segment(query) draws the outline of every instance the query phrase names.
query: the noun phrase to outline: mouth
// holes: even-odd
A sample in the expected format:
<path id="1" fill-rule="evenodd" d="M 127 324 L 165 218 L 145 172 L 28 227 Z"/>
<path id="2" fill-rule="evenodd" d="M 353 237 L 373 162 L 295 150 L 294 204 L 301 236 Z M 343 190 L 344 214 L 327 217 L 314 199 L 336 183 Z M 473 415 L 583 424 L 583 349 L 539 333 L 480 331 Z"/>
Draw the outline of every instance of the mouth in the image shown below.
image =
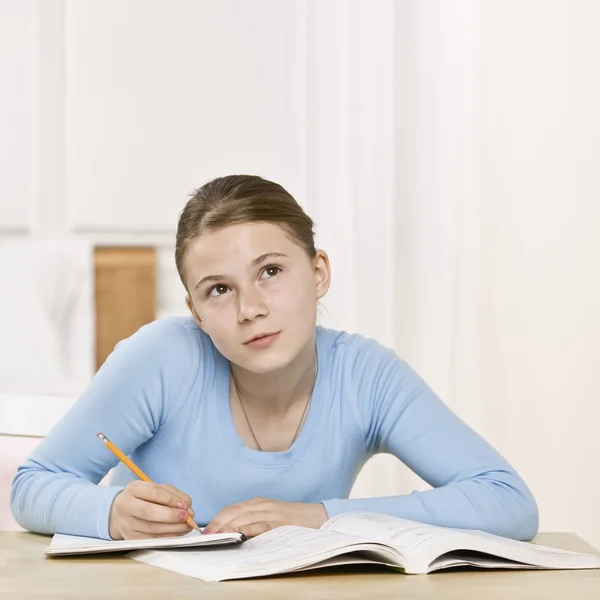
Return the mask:
<path id="1" fill-rule="evenodd" d="M 244 345 L 250 344 L 254 342 L 258 342 L 259 340 L 263 340 L 267 341 L 267 338 L 271 338 L 277 335 L 281 331 L 276 331 L 272 332 L 269 332 L 258 334 L 249 339 L 244 342 Z"/>

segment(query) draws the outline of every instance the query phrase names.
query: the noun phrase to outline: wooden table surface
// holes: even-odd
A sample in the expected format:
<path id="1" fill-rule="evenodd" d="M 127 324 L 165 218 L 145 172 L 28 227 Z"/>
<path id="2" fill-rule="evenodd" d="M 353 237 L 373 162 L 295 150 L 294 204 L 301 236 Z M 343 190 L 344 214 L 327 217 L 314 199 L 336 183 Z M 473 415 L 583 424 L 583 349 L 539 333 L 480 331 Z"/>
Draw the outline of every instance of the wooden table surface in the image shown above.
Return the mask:
<path id="1" fill-rule="evenodd" d="M 338 568 L 284 576 L 213 583 L 205 582 L 137 562 L 122 555 L 84 556 L 69 558 L 45 558 L 44 550 L 50 541 L 49 537 L 24 532 L 0 532 L 0 598 L 7 600 L 30 598 L 126 599 L 139 598 L 144 600 L 181 598 L 265 600 L 270 599 L 372 598 L 461 599 L 512 599 L 524 598 L 584 600 L 600 600 L 600 570 L 562 571 L 495 571 L 473 570 L 409 576 L 365 567 Z M 547 533 L 538 535 L 535 542 L 570 550 L 600 554 L 578 536 L 568 533 Z"/>

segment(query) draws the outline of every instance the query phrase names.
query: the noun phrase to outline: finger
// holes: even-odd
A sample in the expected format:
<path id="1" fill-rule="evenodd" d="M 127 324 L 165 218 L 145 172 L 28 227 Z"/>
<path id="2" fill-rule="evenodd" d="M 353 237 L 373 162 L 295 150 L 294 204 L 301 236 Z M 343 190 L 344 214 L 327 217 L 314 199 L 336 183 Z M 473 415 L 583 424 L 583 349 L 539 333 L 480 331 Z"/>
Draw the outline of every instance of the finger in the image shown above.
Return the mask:
<path id="1" fill-rule="evenodd" d="M 185 506 L 178 506 L 178 508 L 182 508 L 187 511 L 189 515 L 193 518 L 195 516 L 195 512 L 192 506 L 192 500 L 190 496 L 179 490 L 175 487 L 171 485 L 167 484 L 160 484 L 160 488 L 161 487 L 165 488 L 168 492 L 172 493 L 180 498 L 183 502 Z"/>
<path id="2" fill-rule="evenodd" d="M 164 486 L 152 483 L 140 481 L 129 482 L 127 487 L 136 498 L 159 505 L 175 508 L 182 508 L 185 510 L 186 506 L 181 506 L 182 501 L 181 497 L 164 488 Z"/>
<path id="3" fill-rule="evenodd" d="M 239 519 L 228 524 L 216 533 L 241 532 L 248 538 L 257 536 L 270 530 L 283 525 L 284 523 L 277 521 L 269 520 L 268 515 L 263 512 L 260 516 L 255 513 L 252 517 L 245 515 Z"/>
<path id="4" fill-rule="evenodd" d="M 261 523 L 270 523 L 272 528 L 281 524 L 274 514 L 269 512 L 253 510 L 254 511 L 247 511 L 222 526 L 221 529 L 215 532 L 224 532 L 240 530 Z"/>
<path id="5" fill-rule="evenodd" d="M 220 530 L 227 524 L 228 524 L 242 513 L 232 510 L 233 506 L 222 510 L 210 521 L 204 529 L 203 533 L 207 534 L 216 532 Z"/>
<path id="6" fill-rule="evenodd" d="M 185 523 L 167 523 L 148 521 L 140 519 L 136 517 L 132 517 L 129 526 L 133 531 L 144 534 L 148 537 L 153 537 L 159 535 L 170 536 L 180 536 L 190 532 L 191 528 Z"/>
<path id="7" fill-rule="evenodd" d="M 185 523 L 189 515 L 186 510 L 178 508 L 173 508 L 159 504 L 142 500 L 138 498 L 134 498 L 131 503 L 130 514 L 134 517 L 146 521 L 165 523 Z"/>
<path id="8" fill-rule="evenodd" d="M 187 505 L 188 509 L 193 505 L 192 499 L 189 495 L 175 487 L 169 484 L 160 484 L 160 487 L 162 487 L 181 498 Z"/>
<path id="9" fill-rule="evenodd" d="M 263 522 L 269 522 L 273 521 L 273 514 L 265 511 L 247 510 L 228 521 L 224 521 L 221 525 L 217 525 L 213 528 L 209 526 L 204 530 L 204 533 L 219 533 L 235 531 L 243 531 L 245 534 L 244 528 L 249 527 L 255 524 Z"/>
<path id="10" fill-rule="evenodd" d="M 272 526 L 271 524 L 264 522 L 259 523 L 255 523 L 235 530 L 241 531 L 248 539 L 264 533 L 280 525 L 281 524 L 276 524 Z"/>
<path id="11" fill-rule="evenodd" d="M 228 506 L 221 510 L 208 524 L 205 529 L 205 533 L 213 533 L 218 530 L 221 529 L 240 515 L 245 513 L 252 509 L 256 510 L 257 506 L 253 499 Z"/>

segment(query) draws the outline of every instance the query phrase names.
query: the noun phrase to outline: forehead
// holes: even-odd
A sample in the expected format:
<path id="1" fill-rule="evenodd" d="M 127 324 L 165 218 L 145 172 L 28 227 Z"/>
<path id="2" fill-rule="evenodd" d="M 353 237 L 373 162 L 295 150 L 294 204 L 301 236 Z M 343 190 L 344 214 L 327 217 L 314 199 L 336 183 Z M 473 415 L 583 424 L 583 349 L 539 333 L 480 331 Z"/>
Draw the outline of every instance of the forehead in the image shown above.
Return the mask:
<path id="1" fill-rule="evenodd" d="M 194 270 L 211 268 L 220 265 L 245 264 L 264 253 L 280 252 L 292 257 L 303 250 L 297 244 L 293 242 L 280 226 L 270 223 L 244 223 L 225 227 L 203 234 L 191 242 L 188 248 L 186 259 L 187 267 Z"/>

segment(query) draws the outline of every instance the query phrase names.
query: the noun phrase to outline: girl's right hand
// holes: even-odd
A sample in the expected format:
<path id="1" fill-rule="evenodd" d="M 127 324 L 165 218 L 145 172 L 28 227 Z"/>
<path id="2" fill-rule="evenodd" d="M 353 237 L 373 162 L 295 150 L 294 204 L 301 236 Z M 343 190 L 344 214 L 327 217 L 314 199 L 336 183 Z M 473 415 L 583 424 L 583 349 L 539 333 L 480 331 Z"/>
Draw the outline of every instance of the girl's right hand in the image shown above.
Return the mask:
<path id="1" fill-rule="evenodd" d="M 136 480 L 128 483 L 123 491 L 119 492 L 114 499 L 109 515 L 109 534 L 113 540 L 165 537 L 183 535 L 191 531 L 191 527 L 185 522 L 188 516 L 194 517 L 191 497 L 171 485 L 157 484 Z"/>

